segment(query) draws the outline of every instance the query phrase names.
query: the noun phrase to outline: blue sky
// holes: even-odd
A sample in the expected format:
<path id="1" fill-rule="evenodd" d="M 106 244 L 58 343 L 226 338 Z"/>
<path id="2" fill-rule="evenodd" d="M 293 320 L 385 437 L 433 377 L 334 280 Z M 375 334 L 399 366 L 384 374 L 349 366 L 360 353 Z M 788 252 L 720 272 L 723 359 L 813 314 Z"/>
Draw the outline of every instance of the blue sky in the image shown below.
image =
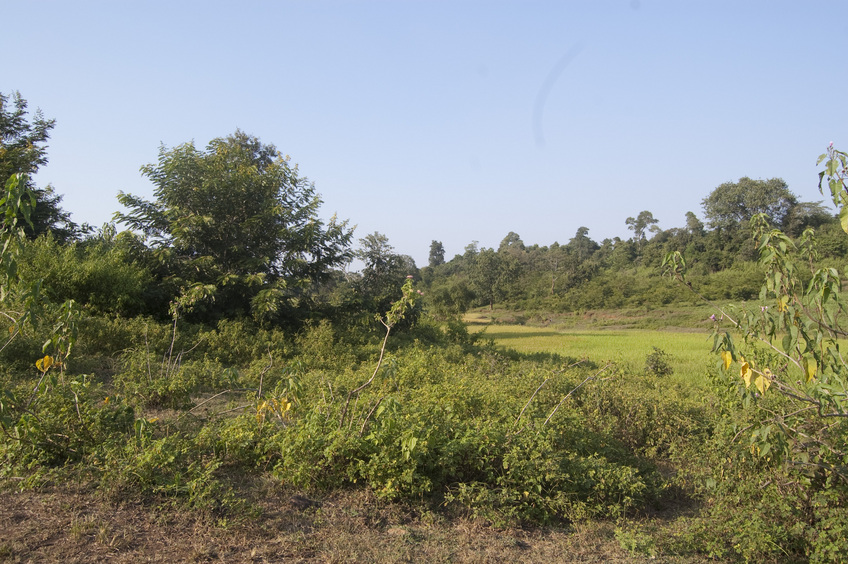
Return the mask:
<path id="1" fill-rule="evenodd" d="M 20 91 L 31 106 L 57 121 L 49 146 L 49 164 L 37 175 L 38 184 L 52 183 L 76 221 L 102 225 L 118 210 L 118 190 L 150 198 L 153 189 L 138 168 L 156 160 L 160 144 L 170 147 L 193 139 L 200 147 L 239 128 L 279 147 L 318 188 L 325 218 L 335 213 L 357 225 L 357 239 L 379 230 L 399 252 L 426 266 L 431 240 L 443 241 L 449 259 L 472 241 L 495 248 L 509 231 L 517 232 L 526 244 L 566 243 L 582 225 L 594 240 L 630 236 L 624 220 L 649 209 L 664 228 L 684 226 L 686 211 L 701 213 L 701 201 L 719 184 L 741 178 L 783 178 L 803 201 L 819 201 L 816 160 L 830 142 L 848 148 L 845 55 L 848 51 L 848 2 L 599 0 L 548 2 L 376 1 L 176 2 L 4 2 L 0 3 L 2 18 L 0 92 Z"/>

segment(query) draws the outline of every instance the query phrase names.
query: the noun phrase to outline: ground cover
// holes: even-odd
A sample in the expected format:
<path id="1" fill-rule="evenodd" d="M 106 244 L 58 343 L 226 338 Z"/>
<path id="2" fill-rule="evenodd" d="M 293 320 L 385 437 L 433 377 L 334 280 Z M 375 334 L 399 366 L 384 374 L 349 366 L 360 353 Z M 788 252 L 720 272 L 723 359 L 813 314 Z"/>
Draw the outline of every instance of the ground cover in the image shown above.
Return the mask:
<path id="1" fill-rule="evenodd" d="M 586 561 L 611 561 L 655 555 L 676 561 L 697 561 L 698 555 L 681 557 L 628 522 L 639 515 L 652 522 L 691 514 L 693 505 L 655 464 L 677 441 L 681 425 L 697 435 L 700 416 L 684 401 L 659 404 L 656 381 L 598 360 L 573 358 L 564 351 L 549 353 L 537 342 L 524 354 L 478 343 L 460 327 L 425 323 L 391 342 L 382 370 L 373 372 L 380 347 L 357 345 L 324 324 L 293 338 L 223 323 L 215 331 L 150 324 L 89 320 L 82 323 L 77 357 L 33 401 L 3 446 L 0 556 L 7 561 L 137 560 L 149 553 L 161 560 L 274 561 L 281 558 L 326 561 L 551 561 L 569 556 Z M 3 380 L 12 394 L 28 394 L 31 380 L 9 370 Z M 289 523 L 285 538 L 266 536 L 280 518 Z M 349 403 L 344 400 L 373 373 L 378 377 Z M 102 357 L 106 342 L 122 353 Z M 357 506 L 353 516 L 339 507 Z"/>

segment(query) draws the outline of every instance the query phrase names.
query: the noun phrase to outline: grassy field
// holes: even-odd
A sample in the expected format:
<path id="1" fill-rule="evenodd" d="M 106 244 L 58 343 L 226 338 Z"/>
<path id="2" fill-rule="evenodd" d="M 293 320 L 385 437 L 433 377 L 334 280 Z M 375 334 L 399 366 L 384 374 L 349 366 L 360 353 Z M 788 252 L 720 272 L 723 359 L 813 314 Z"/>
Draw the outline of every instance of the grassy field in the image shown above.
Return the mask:
<path id="1" fill-rule="evenodd" d="M 484 332 L 485 338 L 492 339 L 496 345 L 523 353 L 549 353 L 577 359 L 589 358 L 597 362 L 613 361 L 631 372 L 643 371 L 648 354 L 654 353 L 654 346 L 669 355 L 668 360 L 674 371 L 674 377 L 693 383 L 699 382 L 708 366 L 715 364 L 716 358 L 710 351 L 711 344 L 708 330 L 702 329 L 695 332 L 664 330 L 627 329 L 622 330 L 598 328 L 594 329 L 564 329 L 552 327 L 536 327 L 525 325 L 497 324 L 483 324 L 473 315 L 466 318 L 472 331 Z"/>

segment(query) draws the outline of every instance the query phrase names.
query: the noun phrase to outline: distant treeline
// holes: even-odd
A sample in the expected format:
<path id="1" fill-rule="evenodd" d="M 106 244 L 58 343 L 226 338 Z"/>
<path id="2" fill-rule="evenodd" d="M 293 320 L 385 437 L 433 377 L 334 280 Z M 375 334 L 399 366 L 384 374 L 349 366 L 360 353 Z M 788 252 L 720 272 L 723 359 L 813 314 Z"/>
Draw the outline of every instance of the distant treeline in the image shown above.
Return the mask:
<path id="1" fill-rule="evenodd" d="M 848 253 L 848 244 L 837 218 L 819 202 L 801 202 L 782 179 L 758 180 L 743 178 L 720 185 L 703 200 L 703 215 L 707 221 L 706 225 L 691 211 L 686 213 L 686 227 L 660 230 L 651 211 L 643 211 L 625 222 L 634 235 L 628 239 L 604 239 L 600 244 L 589 237 L 589 228 L 581 226 L 566 244 L 555 242 L 548 246 L 526 245 L 517 233 L 509 232 L 497 248 L 479 248 L 476 242 L 469 244 L 463 253 L 446 262 L 442 242 L 433 241 L 430 248 L 429 265 L 421 270 L 423 280 L 429 288 L 429 302 L 435 313 L 444 316 L 460 313 L 474 307 L 499 305 L 528 310 L 567 311 L 659 305 L 695 299 L 693 294 L 682 292 L 680 286 L 662 278 L 661 262 L 669 252 L 680 251 L 686 258 L 689 269 L 689 280 L 701 295 L 710 299 L 746 300 L 756 298 L 762 283 L 762 275 L 757 267 L 758 251 L 749 223 L 755 214 L 765 213 L 773 226 L 797 239 L 808 226 L 815 229 L 819 260 L 824 264 L 842 264 Z"/>

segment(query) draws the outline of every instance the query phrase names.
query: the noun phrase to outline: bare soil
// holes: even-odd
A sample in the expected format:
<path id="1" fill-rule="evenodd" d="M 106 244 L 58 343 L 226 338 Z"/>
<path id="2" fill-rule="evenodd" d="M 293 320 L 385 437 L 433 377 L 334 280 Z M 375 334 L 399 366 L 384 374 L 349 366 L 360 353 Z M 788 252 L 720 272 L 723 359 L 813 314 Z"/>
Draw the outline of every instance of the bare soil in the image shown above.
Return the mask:
<path id="1" fill-rule="evenodd" d="M 700 562 L 690 558 L 637 556 L 624 551 L 614 537 L 614 523 L 598 523 L 567 528 L 497 529 L 471 517 L 446 517 L 443 512 L 426 510 L 419 507 L 382 502 L 366 491 L 340 492 L 319 499 L 266 485 L 260 499 L 253 499 L 239 518 L 183 509 L 163 503 L 117 502 L 82 487 L 74 492 L 66 487 L 22 492 L 0 491 L 0 562 L 236 562 L 512 562 Z"/>

